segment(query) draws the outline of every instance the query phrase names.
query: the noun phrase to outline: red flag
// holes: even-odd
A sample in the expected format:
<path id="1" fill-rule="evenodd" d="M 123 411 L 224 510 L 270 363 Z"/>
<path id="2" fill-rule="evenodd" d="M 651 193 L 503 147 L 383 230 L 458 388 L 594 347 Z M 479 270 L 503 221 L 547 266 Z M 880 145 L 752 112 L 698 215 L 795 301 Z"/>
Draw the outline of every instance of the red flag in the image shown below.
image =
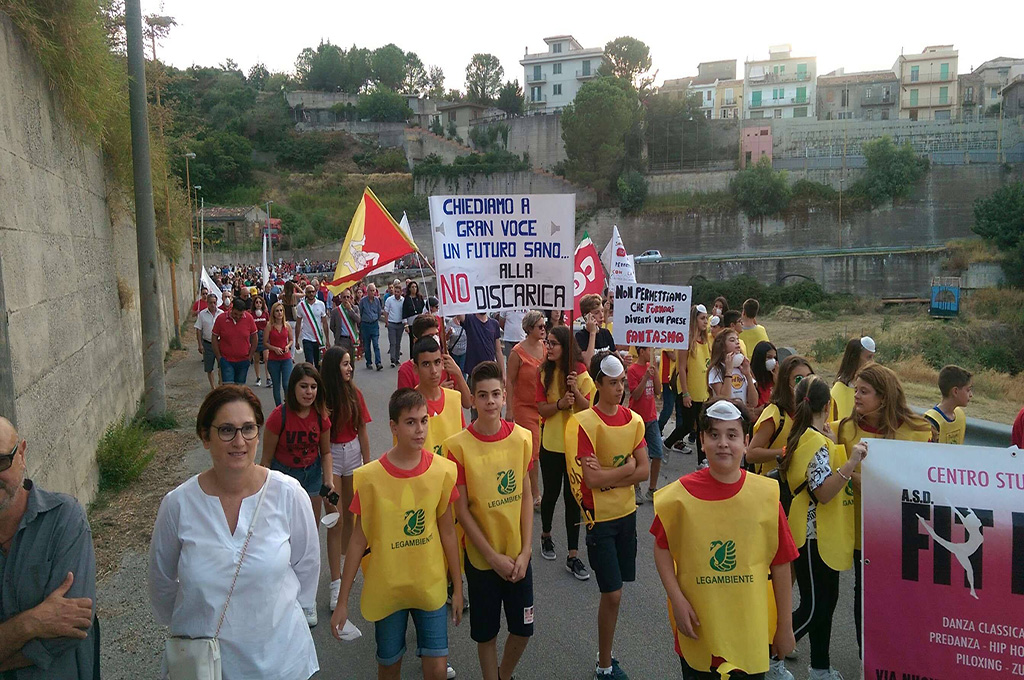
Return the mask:
<path id="1" fill-rule="evenodd" d="M 340 252 L 334 278 L 327 285 L 336 294 L 373 271 L 407 254 L 417 251 L 416 245 L 392 217 L 371 190 L 367 187 L 351 221 L 349 230 Z"/>
<path id="2" fill-rule="evenodd" d="M 575 251 L 574 296 L 574 315 L 578 317 L 580 313 L 580 299 L 585 295 L 593 293 L 602 294 L 605 283 L 605 276 L 598 252 L 587 232 L 583 232 L 583 238 Z"/>

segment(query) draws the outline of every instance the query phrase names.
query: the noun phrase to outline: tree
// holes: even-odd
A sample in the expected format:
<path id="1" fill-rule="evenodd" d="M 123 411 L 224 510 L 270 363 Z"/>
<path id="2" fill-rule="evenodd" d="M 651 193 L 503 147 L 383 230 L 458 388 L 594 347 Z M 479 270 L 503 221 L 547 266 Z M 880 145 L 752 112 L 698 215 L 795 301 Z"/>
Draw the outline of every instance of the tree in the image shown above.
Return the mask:
<path id="1" fill-rule="evenodd" d="M 438 66 L 431 66 L 427 75 L 428 87 L 426 92 L 427 96 L 433 99 L 440 99 L 444 97 L 445 89 L 444 87 L 445 81 L 443 70 Z"/>
<path id="2" fill-rule="evenodd" d="M 788 207 L 791 191 L 783 172 L 774 170 L 768 157 L 762 157 L 754 167 L 749 167 L 737 173 L 732 180 L 730 187 L 738 204 L 750 220 L 762 220 L 766 217 L 779 214 Z"/>
<path id="3" fill-rule="evenodd" d="M 250 85 L 258 91 L 263 91 L 270 74 L 268 70 L 264 64 L 261 62 L 253 65 L 250 69 L 247 79 Z"/>
<path id="4" fill-rule="evenodd" d="M 617 181 L 617 190 L 621 209 L 624 214 L 636 214 L 642 210 L 648 193 L 648 182 L 642 174 L 634 170 L 630 170 L 620 175 Z"/>
<path id="5" fill-rule="evenodd" d="M 987 197 L 977 199 L 974 204 L 974 212 L 975 224 L 971 227 L 973 231 L 992 243 L 1005 254 L 1003 266 L 1008 279 L 1014 286 L 1024 286 L 1024 182 L 1015 182 L 1001 187 Z"/>
<path id="6" fill-rule="evenodd" d="M 653 77 L 644 77 L 652 67 L 652 62 L 648 46 L 638 39 L 627 36 L 623 36 L 607 43 L 604 50 L 606 61 L 602 66 L 603 74 L 612 75 L 622 78 L 630 83 L 639 91 L 653 82 Z"/>
<path id="7" fill-rule="evenodd" d="M 303 49 L 296 61 L 295 67 L 298 78 L 304 88 L 321 91 L 337 91 L 344 81 L 345 69 L 344 57 L 341 49 L 329 42 L 321 42 L 316 49 L 308 48 Z"/>
<path id="8" fill-rule="evenodd" d="M 635 97 L 626 84 L 617 78 L 600 77 L 584 84 L 577 93 L 575 100 L 564 109 L 561 120 L 567 158 L 566 167 L 570 177 L 604 190 L 610 187 L 608 183 L 618 176 L 621 164 L 626 152 L 625 135 L 632 125 L 636 114 Z"/>
<path id="9" fill-rule="evenodd" d="M 398 91 L 401 87 L 406 76 L 406 54 L 398 47 L 392 43 L 372 51 L 371 63 L 373 79 L 379 87 L 394 91 Z"/>
<path id="10" fill-rule="evenodd" d="M 371 81 L 373 72 L 371 62 L 372 54 L 370 50 L 353 45 L 344 55 L 344 73 L 341 85 L 342 91 L 352 94 L 358 94 Z"/>
<path id="11" fill-rule="evenodd" d="M 407 94 L 424 94 L 428 88 L 429 83 L 427 74 L 423 63 L 418 56 L 413 52 L 409 52 L 405 54 L 405 77 L 402 84 L 402 93 Z"/>
<path id="12" fill-rule="evenodd" d="M 501 85 L 504 72 L 499 59 L 494 55 L 483 53 L 476 53 L 466 68 L 466 90 L 467 98 L 471 101 L 481 103 L 491 103 L 498 94 Z"/>
<path id="13" fill-rule="evenodd" d="M 524 105 L 524 93 L 517 80 L 506 82 L 501 88 L 498 94 L 495 106 L 509 115 L 518 115 L 522 114 Z"/>
<path id="14" fill-rule="evenodd" d="M 403 96 L 389 90 L 378 88 L 372 92 L 361 96 L 358 105 L 360 118 L 378 122 L 405 122 L 413 113 L 408 106 Z"/>
<path id="15" fill-rule="evenodd" d="M 912 185 L 924 176 L 928 168 L 928 160 L 917 156 L 908 142 L 896 147 L 889 135 L 862 143 L 862 150 L 867 162 L 867 168 L 863 176 L 851 188 L 851 192 L 865 196 L 873 207 L 877 205 L 908 195 Z"/>
<path id="16" fill-rule="evenodd" d="M 466 100 L 465 96 L 460 90 L 456 89 L 450 89 L 443 95 L 442 99 L 446 101 L 454 103 L 457 102 L 462 102 Z"/>

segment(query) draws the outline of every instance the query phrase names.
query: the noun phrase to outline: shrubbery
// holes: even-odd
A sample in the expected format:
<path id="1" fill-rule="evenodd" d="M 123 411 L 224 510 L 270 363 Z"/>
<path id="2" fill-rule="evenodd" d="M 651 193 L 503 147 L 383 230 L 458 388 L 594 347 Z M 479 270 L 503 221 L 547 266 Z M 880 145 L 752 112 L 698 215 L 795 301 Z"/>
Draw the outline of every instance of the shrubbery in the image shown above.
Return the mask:
<path id="1" fill-rule="evenodd" d="M 633 214 L 641 212 L 648 194 L 648 184 L 646 178 L 637 171 L 629 171 L 619 176 L 617 183 L 617 189 L 621 211 L 626 214 Z"/>
<path id="2" fill-rule="evenodd" d="M 422 161 L 414 166 L 413 173 L 414 177 L 438 177 L 452 180 L 469 175 L 480 174 L 488 175 L 499 172 L 510 172 L 530 170 L 531 166 L 527 158 L 502 150 L 481 154 L 475 153 L 455 158 L 452 164 L 445 164 L 441 158 L 434 154 L 430 155 Z"/>

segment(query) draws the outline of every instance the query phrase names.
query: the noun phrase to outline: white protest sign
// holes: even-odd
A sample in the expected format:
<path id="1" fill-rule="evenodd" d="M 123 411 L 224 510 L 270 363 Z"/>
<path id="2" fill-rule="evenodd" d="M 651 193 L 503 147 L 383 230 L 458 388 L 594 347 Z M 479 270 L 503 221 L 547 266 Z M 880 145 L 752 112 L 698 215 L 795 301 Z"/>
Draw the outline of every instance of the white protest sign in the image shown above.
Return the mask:
<path id="1" fill-rule="evenodd" d="M 609 282 L 614 283 L 625 282 L 632 283 L 636 282 L 633 256 L 628 255 L 618 231 L 617 226 L 613 226 L 612 235 L 602 254 L 602 259 L 609 276 Z"/>
<path id="2" fill-rule="evenodd" d="M 520 309 L 559 310 L 572 309 L 575 222 L 575 195 L 551 195 L 433 196 L 429 199 L 430 215 L 440 304 L 443 315 L 506 311 Z"/>
<path id="3" fill-rule="evenodd" d="M 659 347 L 669 349 L 688 349 L 691 287 L 642 284 L 618 283 L 615 288 L 614 325 L 613 334 L 616 344 L 635 346 Z"/>

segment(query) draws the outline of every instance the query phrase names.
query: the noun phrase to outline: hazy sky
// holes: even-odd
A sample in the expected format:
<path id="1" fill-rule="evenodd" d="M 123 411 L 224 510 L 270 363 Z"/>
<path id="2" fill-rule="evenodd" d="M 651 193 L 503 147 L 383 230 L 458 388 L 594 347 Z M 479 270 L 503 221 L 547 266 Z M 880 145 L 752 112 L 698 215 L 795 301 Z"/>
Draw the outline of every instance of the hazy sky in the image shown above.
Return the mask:
<path id="1" fill-rule="evenodd" d="M 900 52 L 919 52 L 927 45 L 953 43 L 959 51 L 961 74 L 995 56 L 1024 57 L 1024 48 L 1010 15 L 1023 16 L 1019 0 L 993 0 L 974 12 L 969 5 L 946 2 L 923 3 L 894 0 L 865 0 L 854 3 L 772 3 L 746 1 L 685 3 L 655 0 L 639 5 L 599 2 L 472 2 L 438 3 L 389 0 L 370 2 L 303 0 L 288 2 L 265 0 L 143 0 L 143 13 L 162 13 L 175 17 L 178 24 L 160 49 L 159 58 L 176 66 L 216 65 L 231 57 L 245 70 L 259 60 L 272 71 L 292 71 L 297 53 L 323 39 L 347 48 L 353 44 L 371 49 L 392 42 L 404 50 L 416 52 L 425 64 L 442 66 L 450 88 L 462 88 L 466 64 L 475 52 L 491 52 L 501 59 L 507 79 L 524 79 L 519 60 L 528 46 L 530 52 L 545 51 L 544 37 L 569 33 L 586 47 L 600 46 L 623 34 L 638 38 L 649 44 L 659 85 L 664 79 L 695 75 L 697 62 L 736 58 L 740 77 L 744 59 L 766 59 L 768 45 L 790 43 L 795 56 L 817 56 L 819 75 L 843 66 L 848 71 L 890 68 Z"/>

